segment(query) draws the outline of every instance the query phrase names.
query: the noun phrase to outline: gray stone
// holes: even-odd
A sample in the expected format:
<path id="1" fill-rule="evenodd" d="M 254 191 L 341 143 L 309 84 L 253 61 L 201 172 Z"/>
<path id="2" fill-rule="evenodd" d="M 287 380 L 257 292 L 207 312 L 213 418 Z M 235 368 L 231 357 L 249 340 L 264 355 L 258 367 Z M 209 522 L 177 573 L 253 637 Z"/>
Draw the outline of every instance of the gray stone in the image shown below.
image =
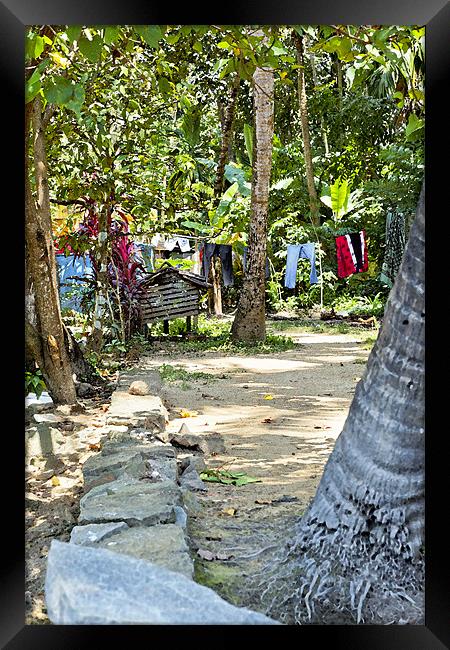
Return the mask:
<path id="1" fill-rule="evenodd" d="M 225 453 L 225 448 L 222 436 L 216 432 L 209 432 L 205 434 L 189 433 L 181 433 L 181 429 L 180 432 L 169 434 L 169 440 L 173 445 L 194 450 L 199 450 L 206 454 L 214 454 Z"/>
<path id="2" fill-rule="evenodd" d="M 195 469 L 199 473 L 206 469 L 206 464 L 204 460 L 201 456 L 189 456 L 182 459 L 180 463 L 180 467 L 181 473 L 191 471 L 191 469 Z"/>
<path id="3" fill-rule="evenodd" d="M 45 587 L 45 601 L 50 622 L 58 625 L 165 624 L 279 624 L 262 614 L 234 606 L 224 600 L 209 588 L 198 584 L 184 576 L 152 563 L 102 548 L 96 548 L 61 542 L 53 539 L 48 553 Z"/>
<path id="4" fill-rule="evenodd" d="M 132 451 L 136 453 L 140 453 L 142 457 L 146 459 L 153 458 L 175 458 L 175 450 L 171 445 L 158 442 L 151 442 L 139 444 L 130 439 L 129 440 L 120 442 L 105 442 L 102 447 L 102 455 L 106 455 L 113 454 L 124 451 Z"/>
<path id="5" fill-rule="evenodd" d="M 122 553 L 140 559 L 147 560 L 165 568 L 181 573 L 191 579 L 194 573 L 194 567 L 184 535 L 182 527 L 175 524 L 159 524 L 149 527 L 139 527 L 129 528 L 100 541 L 95 545 L 118 553 Z"/>
<path id="6" fill-rule="evenodd" d="M 26 458 L 30 458 L 34 456 L 42 456 L 46 457 L 54 455 L 60 446 L 66 442 L 66 436 L 55 427 L 50 427 L 48 423 L 44 422 L 40 422 L 36 426 L 30 427 L 26 430 L 25 443 Z"/>
<path id="7" fill-rule="evenodd" d="M 179 488 L 172 481 L 164 481 L 152 483 L 137 480 L 126 477 L 93 488 L 80 499 L 80 510 L 79 523 L 101 523 L 117 521 L 124 521 L 130 526 L 148 526 L 160 523 L 175 523 L 176 517 L 174 506 L 181 504 L 181 494 Z"/>
<path id="8" fill-rule="evenodd" d="M 150 393 L 149 387 L 147 383 L 144 381 L 139 380 L 137 381 L 133 381 L 128 390 L 128 392 L 132 395 L 138 395 L 142 396 L 149 395 Z"/>
<path id="9" fill-rule="evenodd" d="M 196 470 L 192 467 L 191 471 L 185 471 L 180 478 L 180 485 L 184 488 L 195 491 L 207 491 L 207 488 L 204 482 L 200 479 L 199 475 Z"/>
<path id="10" fill-rule="evenodd" d="M 167 479 L 176 482 L 177 478 L 177 463 L 175 458 L 159 457 L 155 458 L 149 458 L 146 462 L 148 470 L 148 474 L 151 475 L 155 472 L 164 479 Z"/>
<path id="11" fill-rule="evenodd" d="M 180 506 L 174 506 L 175 513 L 176 517 L 176 524 L 184 529 L 186 529 L 187 523 L 187 514 L 185 510 Z"/>
<path id="12" fill-rule="evenodd" d="M 33 417 L 34 421 L 38 423 L 44 423 L 53 424 L 60 423 L 63 419 L 57 415 L 53 413 L 37 413 L 33 415 Z"/>
<path id="13" fill-rule="evenodd" d="M 128 529 L 128 525 L 124 522 L 113 522 L 115 523 L 95 524 L 90 524 L 83 526 L 77 526 L 72 529 L 70 540 L 71 543 L 82 545 L 91 545 L 106 539 L 124 529 Z"/>
<path id="14" fill-rule="evenodd" d="M 159 397 L 151 395 L 142 396 L 132 395 L 122 390 L 117 390 L 112 394 L 111 401 L 108 415 L 106 419 L 106 424 L 119 425 L 125 425 L 137 427 L 141 426 L 152 432 L 164 431 L 169 419 L 167 411 Z"/>
<path id="15" fill-rule="evenodd" d="M 123 450 L 110 454 L 100 454 L 89 457 L 83 466 L 83 474 L 85 483 L 89 483 L 100 478 L 106 474 L 115 478 L 125 473 L 129 476 L 137 478 L 141 478 L 146 475 L 147 471 L 143 456 L 138 452 L 131 448 L 128 450 Z"/>
<path id="16" fill-rule="evenodd" d="M 77 384 L 76 385 L 76 392 L 79 397 L 87 397 L 95 394 L 95 388 L 90 384 L 85 382 L 81 382 Z"/>

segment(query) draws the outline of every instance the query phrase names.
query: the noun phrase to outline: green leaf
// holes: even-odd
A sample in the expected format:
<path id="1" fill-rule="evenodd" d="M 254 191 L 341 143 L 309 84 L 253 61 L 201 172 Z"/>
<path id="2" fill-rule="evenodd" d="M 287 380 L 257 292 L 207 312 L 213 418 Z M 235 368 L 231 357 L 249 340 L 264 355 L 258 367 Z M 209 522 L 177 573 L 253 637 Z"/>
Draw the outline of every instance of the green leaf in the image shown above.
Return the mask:
<path id="1" fill-rule="evenodd" d="M 31 60 L 36 59 L 41 55 L 45 47 L 43 38 L 36 34 L 29 34 L 26 40 L 26 58 Z"/>
<path id="2" fill-rule="evenodd" d="M 134 29 L 150 47 L 157 48 L 160 40 L 163 36 L 160 27 L 156 25 L 145 25 L 143 26 L 134 26 Z"/>
<path id="3" fill-rule="evenodd" d="M 171 91 L 171 86 L 169 80 L 165 77 L 160 77 L 158 80 L 158 85 L 160 92 L 165 93 L 170 93 Z"/>
<path id="4" fill-rule="evenodd" d="M 276 190 L 285 189 L 291 185 L 294 180 L 292 177 L 288 177 L 280 180 L 274 185 L 270 188 Z"/>
<path id="5" fill-rule="evenodd" d="M 407 140 L 411 140 L 415 138 L 419 135 L 419 131 L 424 128 L 424 120 L 419 118 L 413 113 L 408 116 L 409 117 L 405 132 Z"/>
<path id="6" fill-rule="evenodd" d="M 120 35 L 120 28 L 116 26 L 108 26 L 105 28 L 104 41 L 105 43 L 109 45 L 114 44 L 118 39 Z"/>
<path id="7" fill-rule="evenodd" d="M 71 42 L 78 41 L 79 38 L 81 33 L 82 25 L 71 25 L 67 27 L 67 32 L 66 32 L 68 37 Z"/>
<path id="8" fill-rule="evenodd" d="M 73 87 L 73 95 L 71 99 L 66 103 L 66 107 L 72 110 L 79 115 L 82 106 L 85 100 L 85 91 L 84 87 L 80 84 L 74 84 Z"/>
<path id="9" fill-rule="evenodd" d="M 71 98 L 73 93 L 74 87 L 70 81 L 64 77 L 58 76 L 60 77 L 55 77 L 47 81 L 43 89 L 44 95 L 48 102 L 60 105 L 66 104 Z"/>
<path id="10" fill-rule="evenodd" d="M 249 124 L 244 124 L 244 137 L 247 154 L 251 164 L 252 164 L 253 160 L 253 129 Z"/>
<path id="11" fill-rule="evenodd" d="M 78 42 L 79 49 L 85 57 L 89 60 L 94 63 L 98 61 L 101 55 L 103 43 L 102 39 L 99 35 L 95 35 L 91 41 L 83 35 Z"/>

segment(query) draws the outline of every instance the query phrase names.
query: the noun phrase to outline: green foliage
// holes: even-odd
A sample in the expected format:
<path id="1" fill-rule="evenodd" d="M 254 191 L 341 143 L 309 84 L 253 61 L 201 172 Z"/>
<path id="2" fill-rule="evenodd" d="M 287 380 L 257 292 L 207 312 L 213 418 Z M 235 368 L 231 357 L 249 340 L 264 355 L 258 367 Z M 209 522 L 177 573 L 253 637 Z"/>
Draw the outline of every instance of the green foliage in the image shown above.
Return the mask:
<path id="1" fill-rule="evenodd" d="M 29 393 L 34 393 L 39 400 L 42 392 L 46 390 L 46 386 L 43 378 L 42 373 L 38 368 L 32 372 L 28 371 L 25 372 L 25 396 Z"/>
<path id="2" fill-rule="evenodd" d="M 261 480 L 250 476 L 242 472 L 230 472 L 230 471 L 217 468 L 208 468 L 200 474 L 200 477 L 203 481 L 220 483 L 229 485 L 242 486 L 250 483 L 261 482 Z"/>

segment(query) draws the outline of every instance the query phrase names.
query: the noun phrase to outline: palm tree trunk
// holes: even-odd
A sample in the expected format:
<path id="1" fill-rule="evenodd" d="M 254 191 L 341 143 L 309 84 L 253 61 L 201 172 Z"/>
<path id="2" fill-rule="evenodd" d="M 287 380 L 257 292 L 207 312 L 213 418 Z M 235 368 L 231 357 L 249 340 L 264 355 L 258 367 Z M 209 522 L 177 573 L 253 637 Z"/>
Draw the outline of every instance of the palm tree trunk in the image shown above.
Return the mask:
<path id="1" fill-rule="evenodd" d="M 304 53 L 303 38 L 294 30 L 292 35 L 296 49 L 296 53 L 298 66 L 298 88 L 299 108 L 304 155 L 307 185 L 309 197 L 311 218 L 315 226 L 320 226 L 319 209 L 319 205 L 314 181 L 314 177 L 308 119 L 308 110 L 304 71 L 305 62 Z"/>
<path id="2" fill-rule="evenodd" d="M 42 373 L 48 390 L 54 402 L 60 404 L 76 404 L 77 400 L 71 366 L 67 351 L 60 309 L 56 262 L 51 223 L 45 133 L 42 115 L 42 104 L 39 96 L 26 106 L 25 140 L 25 231 L 27 254 L 27 275 L 34 295 L 35 323 L 26 322 L 26 339 L 27 349 L 37 363 Z M 32 145 L 36 191 L 36 198 L 33 194 L 29 175 L 28 152 L 31 132 L 32 138 Z"/>
<path id="3" fill-rule="evenodd" d="M 287 548 L 284 567 L 273 580 L 268 591 L 274 599 L 271 608 L 274 614 L 283 599 L 283 615 L 292 617 L 295 622 L 386 623 L 392 622 L 423 623 L 424 470 L 424 188 L 422 188 L 418 209 L 399 272 L 388 301 L 383 326 L 369 358 L 364 376 L 357 386 L 347 419 L 326 466 L 314 500 L 299 523 L 294 543 Z M 286 582 L 289 572 L 294 577 L 286 603 Z"/>
<path id="4" fill-rule="evenodd" d="M 233 339 L 241 341 L 264 340 L 266 332 L 265 327 L 265 278 L 269 189 L 272 160 L 272 146 L 274 123 L 274 81 L 273 72 L 269 69 L 257 68 L 253 76 L 254 94 L 254 113 L 255 117 L 251 205 L 251 214 L 249 232 L 247 266 L 235 318 L 231 330 Z"/>

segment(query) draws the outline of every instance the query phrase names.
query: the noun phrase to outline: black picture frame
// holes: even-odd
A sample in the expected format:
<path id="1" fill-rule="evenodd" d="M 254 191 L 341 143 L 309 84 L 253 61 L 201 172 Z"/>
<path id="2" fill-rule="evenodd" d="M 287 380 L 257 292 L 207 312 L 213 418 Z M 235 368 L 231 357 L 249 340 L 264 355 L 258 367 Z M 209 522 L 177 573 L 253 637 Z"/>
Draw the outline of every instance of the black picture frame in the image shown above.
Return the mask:
<path id="1" fill-rule="evenodd" d="M 3 0 L 0 4 L 0 65 L 2 69 L 3 107 L 7 109 L 3 135 L 12 137 L 9 146 L 4 143 L 3 208 L 8 219 L 8 237 L 13 237 L 14 247 L 5 258 L 15 264 L 14 280 L 2 284 L 5 308 L 3 346 L 8 347 L 5 341 L 16 341 L 14 383 L 20 386 L 23 369 L 21 354 L 24 340 L 23 271 L 21 253 L 24 249 L 23 218 L 23 72 L 25 27 L 32 24 L 416 24 L 426 26 L 426 212 L 428 217 L 426 249 L 427 323 L 439 318 L 435 297 L 443 298 L 446 255 L 443 241 L 448 199 L 445 195 L 448 183 L 445 151 L 441 164 L 437 161 L 448 127 L 448 106 L 442 94 L 448 85 L 450 6 L 443 0 L 419 0 L 395 2 L 384 0 L 316 0 L 306 3 L 283 0 L 224 4 L 205 10 L 199 5 L 179 7 L 129 0 L 123 3 L 112 0 L 77 0 Z M 445 405 L 446 383 L 436 372 L 448 356 L 427 325 L 426 352 L 426 562 L 427 568 L 425 626 L 266 626 L 262 627 L 220 626 L 25 626 L 23 461 L 24 457 L 22 391 L 14 389 L 15 398 L 3 406 L 13 413 L 13 425 L 4 427 L 4 464 L 11 472 L 8 480 L 2 472 L 3 561 L 0 588 L 0 646 L 12 650 L 30 648 L 95 648 L 103 646 L 110 639 L 130 645 L 140 641 L 146 645 L 173 640 L 180 643 L 193 642 L 195 646 L 214 645 L 274 643 L 286 642 L 286 633 L 296 642 L 358 650 L 384 649 L 437 650 L 450 646 L 448 552 L 445 532 L 447 457 L 441 450 L 449 427 L 440 419 L 439 406 Z M 19 285 L 17 293 L 12 288 L 16 281 Z"/>

